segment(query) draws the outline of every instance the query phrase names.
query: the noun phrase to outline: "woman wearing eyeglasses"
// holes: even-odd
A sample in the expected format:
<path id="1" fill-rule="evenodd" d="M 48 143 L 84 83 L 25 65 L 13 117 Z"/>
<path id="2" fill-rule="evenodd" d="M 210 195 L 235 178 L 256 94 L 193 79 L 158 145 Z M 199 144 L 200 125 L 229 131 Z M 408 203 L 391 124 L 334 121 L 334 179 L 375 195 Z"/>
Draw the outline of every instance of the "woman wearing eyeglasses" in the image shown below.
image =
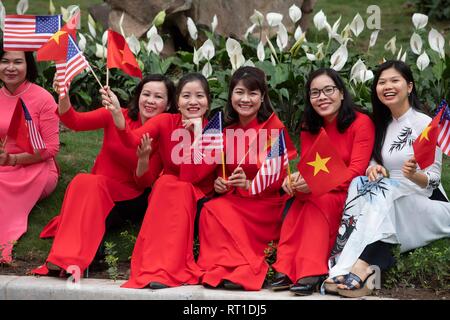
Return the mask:
<path id="1" fill-rule="evenodd" d="M 297 295 L 308 295 L 313 293 L 328 272 L 327 262 L 336 237 L 348 188 L 352 179 L 364 173 L 369 163 L 374 141 L 374 126 L 369 117 L 355 110 L 355 106 L 349 93 L 342 79 L 337 72 L 332 69 L 322 68 L 311 73 L 305 87 L 305 99 L 306 103 L 302 121 L 300 138 L 301 148 L 301 158 L 308 152 L 323 127 L 351 174 L 351 178 L 344 183 L 329 192 L 322 195 L 313 195 L 304 179 L 298 171 L 291 175 L 291 184 L 287 177 L 283 184 L 283 189 L 295 198 L 283 223 L 277 253 L 277 259 L 273 267 L 277 272 L 272 286 L 272 290 L 281 290 L 288 289 Z"/>

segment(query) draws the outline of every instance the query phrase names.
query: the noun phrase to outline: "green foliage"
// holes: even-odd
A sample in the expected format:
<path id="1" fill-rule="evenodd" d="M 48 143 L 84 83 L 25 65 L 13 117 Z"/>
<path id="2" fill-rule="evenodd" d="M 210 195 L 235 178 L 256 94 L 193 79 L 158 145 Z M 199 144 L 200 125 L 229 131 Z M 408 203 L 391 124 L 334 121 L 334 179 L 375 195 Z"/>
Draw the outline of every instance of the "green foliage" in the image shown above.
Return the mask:
<path id="1" fill-rule="evenodd" d="M 105 261 L 108 267 L 107 272 L 110 278 L 111 279 L 115 281 L 117 280 L 119 274 L 118 269 L 118 263 L 119 259 L 117 256 L 117 251 L 115 250 L 116 244 L 112 242 L 105 242 Z"/>
<path id="2" fill-rule="evenodd" d="M 434 18 L 440 20 L 444 20 L 448 21 L 450 18 L 450 0 L 416 0 L 416 6 L 418 11 L 423 13 L 427 15 L 431 18 Z"/>
<path id="3" fill-rule="evenodd" d="M 450 290 L 450 239 L 441 239 L 425 247 L 420 248 L 401 254 L 398 246 L 394 255 L 396 259 L 396 265 L 386 273 L 385 277 L 384 286 L 390 288 L 400 286 L 431 288 L 445 290 Z"/>

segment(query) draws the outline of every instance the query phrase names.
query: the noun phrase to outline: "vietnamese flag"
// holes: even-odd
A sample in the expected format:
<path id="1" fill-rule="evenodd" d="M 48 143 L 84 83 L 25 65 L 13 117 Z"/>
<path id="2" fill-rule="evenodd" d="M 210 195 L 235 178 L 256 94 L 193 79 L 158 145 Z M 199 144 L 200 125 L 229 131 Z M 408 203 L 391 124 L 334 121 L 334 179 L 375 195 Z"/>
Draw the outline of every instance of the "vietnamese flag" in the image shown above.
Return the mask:
<path id="1" fill-rule="evenodd" d="M 80 14 L 78 11 L 69 21 L 48 40 L 37 52 L 37 61 L 57 61 L 66 60 L 69 40 L 69 34 L 76 40 L 76 28 L 79 23 L 80 18 Z"/>
<path id="2" fill-rule="evenodd" d="M 30 154 L 34 154 L 34 150 L 30 140 L 29 131 L 25 119 L 25 115 L 23 110 L 22 103 L 20 99 L 18 99 L 15 108 L 7 133 L 7 138 L 11 138 L 15 140 L 16 145 L 20 148 L 25 152 Z"/>
<path id="3" fill-rule="evenodd" d="M 316 195 L 320 195 L 330 191 L 351 178 L 351 174 L 338 152 L 333 146 L 331 141 L 323 128 L 322 127 L 320 132 L 307 154 L 302 157 L 298 165 L 298 169 L 305 180 L 310 189 L 312 194 Z"/>
<path id="4" fill-rule="evenodd" d="M 107 68 L 118 68 L 122 70 L 129 75 L 134 77 L 138 77 L 142 79 L 142 73 L 140 69 L 137 61 L 134 55 L 130 49 L 124 37 L 120 34 L 109 29 L 108 32 L 107 62 Z"/>
<path id="5" fill-rule="evenodd" d="M 442 108 L 429 124 L 422 132 L 420 136 L 414 141 L 413 145 L 414 155 L 417 163 L 422 170 L 433 164 L 435 159 L 435 151 L 438 137 L 439 133 L 439 123 L 445 109 L 446 108 Z"/>

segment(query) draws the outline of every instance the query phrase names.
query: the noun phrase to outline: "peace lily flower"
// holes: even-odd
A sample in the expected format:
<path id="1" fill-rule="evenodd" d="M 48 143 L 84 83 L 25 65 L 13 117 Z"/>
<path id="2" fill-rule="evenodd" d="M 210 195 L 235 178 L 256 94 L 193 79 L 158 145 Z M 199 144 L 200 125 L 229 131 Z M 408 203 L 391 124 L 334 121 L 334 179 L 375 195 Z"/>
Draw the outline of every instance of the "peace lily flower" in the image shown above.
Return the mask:
<path id="1" fill-rule="evenodd" d="M 262 62 L 263 61 L 265 60 L 265 54 L 264 45 L 261 40 L 257 47 L 257 54 L 258 60 Z"/>
<path id="2" fill-rule="evenodd" d="M 56 11 L 56 9 L 54 5 L 52 0 L 49 0 L 49 11 L 50 15 L 54 15 Z"/>
<path id="3" fill-rule="evenodd" d="M 311 61 L 315 61 L 317 60 L 316 55 L 310 53 L 306 53 L 307 59 Z"/>
<path id="4" fill-rule="evenodd" d="M 202 70 L 202 73 L 205 78 L 209 78 L 212 75 L 213 71 L 211 63 L 208 61 L 204 66 Z"/>
<path id="5" fill-rule="evenodd" d="M 303 32 L 300 26 L 297 26 L 297 27 L 294 34 L 294 39 L 297 41 L 303 34 Z"/>
<path id="6" fill-rule="evenodd" d="M 406 49 L 403 55 L 400 59 L 402 62 L 406 62 L 407 52 L 407 51 Z"/>
<path id="7" fill-rule="evenodd" d="M 141 49 L 139 40 L 138 40 L 134 34 L 132 34 L 132 35 L 126 38 L 127 43 L 130 49 L 133 53 L 136 57 L 137 56 Z"/>
<path id="8" fill-rule="evenodd" d="M 317 45 L 317 48 L 318 50 L 315 56 L 318 61 L 322 60 L 325 56 L 323 52 L 323 45 L 325 44 L 321 43 Z"/>
<path id="9" fill-rule="evenodd" d="M 427 68 L 430 63 L 430 60 L 428 56 L 425 51 L 418 57 L 418 58 L 416 63 L 419 70 L 422 71 Z"/>
<path id="10" fill-rule="evenodd" d="M 86 45 L 87 42 L 85 37 L 80 31 L 78 34 L 80 41 L 79 39 L 78 45 L 79 49 L 84 52 Z"/>
<path id="11" fill-rule="evenodd" d="M 423 43 L 421 38 L 418 34 L 414 32 L 410 40 L 410 45 L 411 49 L 414 54 L 419 55 L 421 54 L 422 50 Z"/>
<path id="12" fill-rule="evenodd" d="M 103 46 L 106 46 L 107 44 L 108 34 L 108 30 L 104 31 L 104 32 L 102 36 L 102 42 Z"/>
<path id="13" fill-rule="evenodd" d="M 232 65 L 232 70 L 234 71 L 243 66 L 246 61 L 244 55 L 243 57 L 242 52 L 236 52 L 235 54 L 234 52 L 230 58 L 230 61 Z"/>
<path id="14" fill-rule="evenodd" d="M 152 52 L 158 55 L 162 52 L 164 45 L 163 41 L 161 37 L 158 33 L 152 33 L 150 37 L 147 45 L 146 48 L 148 52 Z"/>
<path id="15" fill-rule="evenodd" d="M 255 67 L 255 64 L 250 60 L 252 59 L 248 59 L 243 65 L 243 66 L 254 67 Z"/>
<path id="16" fill-rule="evenodd" d="M 123 27 L 123 23 L 125 15 L 125 12 L 122 12 L 121 18 L 119 20 L 119 29 L 122 36 L 125 36 L 125 33 Z"/>
<path id="17" fill-rule="evenodd" d="M 340 25 L 341 19 L 341 15 L 335 23 L 334 23 L 333 27 L 330 26 L 328 22 L 326 22 L 325 27 L 328 33 L 329 39 L 333 38 L 335 39 L 342 44 L 342 38 L 337 32 Z"/>
<path id="18" fill-rule="evenodd" d="M 282 18 L 283 20 L 283 15 L 279 13 L 272 12 L 268 12 L 270 13 L 267 13 L 266 18 L 269 25 L 269 26 L 274 27 L 275 27 L 281 24 Z"/>
<path id="19" fill-rule="evenodd" d="M 352 66 L 350 74 L 350 81 L 352 81 L 355 83 L 357 83 L 357 78 L 358 74 L 362 71 L 367 70 L 367 68 L 363 61 L 361 59 L 357 59 L 359 60 Z"/>
<path id="20" fill-rule="evenodd" d="M 153 25 L 148 31 L 146 34 L 148 40 L 149 39 L 150 39 L 153 34 L 157 34 L 158 32 L 157 33 L 157 28 Z"/>
<path id="21" fill-rule="evenodd" d="M 95 56 L 99 58 L 106 58 L 107 54 L 107 49 L 103 46 L 100 44 L 96 43 L 96 49 Z"/>
<path id="22" fill-rule="evenodd" d="M 396 36 L 394 36 L 386 43 L 384 47 L 386 51 L 391 51 L 393 55 L 396 51 Z"/>
<path id="23" fill-rule="evenodd" d="M 277 54 L 276 51 L 273 45 L 267 35 L 266 36 L 267 43 L 271 52 L 271 54 L 275 56 L 276 58 Z"/>
<path id="24" fill-rule="evenodd" d="M 194 46 L 193 58 L 193 62 L 197 67 L 199 64 L 199 63 L 203 58 L 202 54 L 202 50 L 197 50 Z"/>
<path id="25" fill-rule="evenodd" d="M 249 35 L 249 34 L 253 33 L 253 32 L 257 25 L 255 24 L 254 24 L 248 28 L 244 36 L 244 39 L 247 40 L 247 39 Z"/>
<path id="26" fill-rule="evenodd" d="M 364 22 L 362 18 L 358 12 L 357 14 L 354 18 L 351 24 L 350 23 L 350 28 L 353 34 L 357 37 L 359 36 L 364 29 Z"/>
<path id="27" fill-rule="evenodd" d="M 166 15 L 166 14 L 165 10 L 162 10 L 155 16 L 152 22 L 152 25 L 156 26 L 154 27 L 158 27 L 160 26 L 164 23 Z"/>
<path id="28" fill-rule="evenodd" d="M 336 71 L 340 71 L 344 66 L 348 58 L 348 51 L 346 47 L 347 46 L 341 45 L 331 57 L 330 60 L 331 64 L 331 68 L 335 70 Z"/>
<path id="29" fill-rule="evenodd" d="M 5 7 L 4 6 L 0 0 L 0 26 L 1 30 L 4 30 L 4 24 L 6 13 Z"/>
<path id="30" fill-rule="evenodd" d="M 194 41 L 197 40 L 198 34 L 198 32 L 194 22 L 193 21 L 189 16 L 187 19 L 187 23 L 188 31 L 190 36 Z"/>
<path id="31" fill-rule="evenodd" d="M 277 45 L 280 51 L 281 52 L 285 49 L 288 43 L 288 35 L 287 30 L 283 24 L 281 22 L 278 27 L 277 38 L 276 43 L 277 41 Z"/>
<path id="32" fill-rule="evenodd" d="M 213 43 L 209 38 L 208 41 L 207 39 L 199 50 L 201 49 L 203 57 L 205 57 L 208 61 L 210 60 L 214 57 L 215 53 L 215 48 Z"/>
<path id="33" fill-rule="evenodd" d="M 92 38 L 96 38 L 97 33 L 96 32 L 96 28 L 95 30 L 96 25 L 95 21 L 89 13 L 88 18 L 88 28 L 90 33 L 92 37 Z"/>
<path id="34" fill-rule="evenodd" d="M 313 20 L 315 27 L 320 31 L 325 28 L 325 27 L 327 20 L 325 15 L 321 9 L 314 17 Z"/>
<path id="35" fill-rule="evenodd" d="M 211 23 L 211 29 L 212 33 L 214 33 L 218 25 L 218 22 L 217 15 L 214 15 L 213 19 Z"/>
<path id="36" fill-rule="evenodd" d="M 242 49 L 240 43 L 234 39 L 230 38 L 228 38 L 226 42 L 226 49 L 232 65 L 232 69 L 233 71 L 237 69 L 242 66 L 245 62 L 245 59 L 242 53 Z"/>
<path id="37" fill-rule="evenodd" d="M 276 62 L 274 57 L 271 53 L 271 57 L 270 57 L 272 65 L 275 66 L 276 66 Z"/>
<path id="38" fill-rule="evenodd" d="M 264 17 L 262 13 L 255 9 L 254 12 L 254 13 L 250 18 L 251 23 L 257 25 L 262 26 L 262 25 L 264 21 Z"/>
<path id="39" fill-rule="evenodd" d="M 400 60 L 401 59 L 402 51 L 403 50 L 402 45 L 397 55 L 397 58 L 395 59 Z"/>
<path id="40" fill-rule="evenodd" d="M 297 6 L 294 3 L 289 9 L 289 16 L 290 18 L 294 24 L 301 19 L 302 15 L 301 9 Z"/>
<path id="41" fill-rule="evenodd" d="M 370 48 L 374 46 L 375 46 L 378 36 L 380 30 L 376 30 L 372 32 L 370 38 L 369 44 L 369 48 Z"/>
<path id="42" fill-rule="evenodd" d="M 438 31 L 433 28 L 432 28 L 428 36 L 428 41 L 431 48 L 433 50 L 439 53 L 441 58 L 444 59 L 445 57 L 444 49 L 445 41 L 444 37 Z"/>
<path id="43" fill-rule="evenodd" d="M 17 5 L 16 10 L 17 14 L 21 15 L 25 14 L 28 9 L 29 5 L 28 0 L 20 0 L 18 4 Z"/>
<path id="44" fill-rule="evenodd" d="M 428 21 L 428 16 L 420 13 L 414 13 L 412 17 L 412 21 L 416 29 L 421 29 L 423 28 L 427 25 Z"/>

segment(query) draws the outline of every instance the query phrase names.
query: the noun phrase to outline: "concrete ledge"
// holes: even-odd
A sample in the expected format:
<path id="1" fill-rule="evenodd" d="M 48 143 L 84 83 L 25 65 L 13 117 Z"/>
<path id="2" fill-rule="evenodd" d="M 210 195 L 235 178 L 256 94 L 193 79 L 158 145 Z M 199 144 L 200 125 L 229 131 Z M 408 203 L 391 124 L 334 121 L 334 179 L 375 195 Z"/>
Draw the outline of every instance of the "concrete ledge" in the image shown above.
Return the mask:
<path id="1" fill-rule="evenodd" d="M 155 290 L 147 289 L 131 289 L 119 288 L 124 281 L 114 281 L 103 279 L 82 279 L 79 284 L 73 284 L 63 279 L 48 277 L 0 276 L 0 300 L 22 300 L 26 299 L 31 300 L 339 300 L 344 298 L 331 295 L 320 295 L 316 292 L 313 296 L 303 297 L 294 296 L 287 291 L 275 292 L 265 289 L 257 292 L 235 291 L 216 289 L 207 289 L 199 285 Z M 374 296 L 362 298 L 365 300 L 380 300 L 384 299 Z"/>

